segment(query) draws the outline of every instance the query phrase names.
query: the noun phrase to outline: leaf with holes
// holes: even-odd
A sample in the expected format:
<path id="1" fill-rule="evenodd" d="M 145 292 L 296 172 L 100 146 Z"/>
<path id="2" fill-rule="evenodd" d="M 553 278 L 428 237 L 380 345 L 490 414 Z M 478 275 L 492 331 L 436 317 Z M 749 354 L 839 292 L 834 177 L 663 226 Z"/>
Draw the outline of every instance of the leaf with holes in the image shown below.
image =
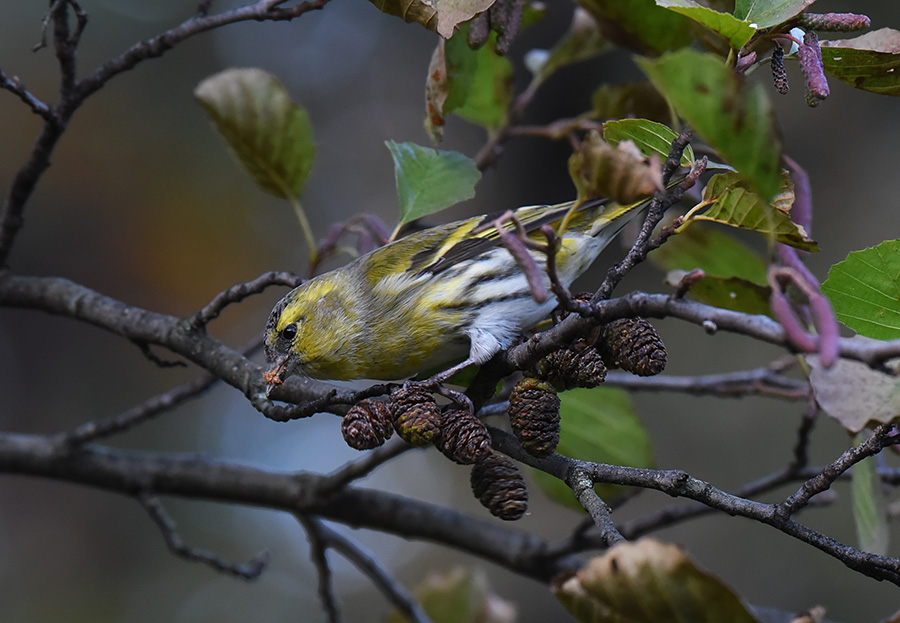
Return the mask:
<path id="1" fill-rule="evenodd" d="M 262 190 L 282 199 L 296 199 L 300 194 L 311 169 L 315 151 L 309 119 L 305 110 L 293 101 L 281 83 L 272 75 L 260 69 L 229 69 L 204 80 L 193 93 L 227 142 L 235 156 Z"/>

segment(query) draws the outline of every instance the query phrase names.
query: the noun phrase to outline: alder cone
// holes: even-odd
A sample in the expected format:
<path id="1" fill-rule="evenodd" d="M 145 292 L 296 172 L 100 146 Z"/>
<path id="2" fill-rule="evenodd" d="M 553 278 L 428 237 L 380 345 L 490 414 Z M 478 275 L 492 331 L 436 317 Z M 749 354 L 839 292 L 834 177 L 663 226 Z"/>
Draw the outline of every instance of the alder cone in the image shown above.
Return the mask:
<path id="1" fill-rule="evenodd" d="M 547 381 L 526 377 L 518 383 L 510 394 L 508 410 L 508 414 L 512 430 L 525 450 L 536 457 L 544 457 L 553 453 L 559 443 L 560 425 L 560 400 L 553 385 Z"/>
<path id="2" fill-rule="evenodd" d="M 603 383 L 606 376 L 607 370 L 600 352 L 594 347 L 587 344 L 583 339 L 567 348 L 563 348 L 553 352 L 540 360 L 534 367 L 534 377 L 550 382 L 558 392 L 576 388 L 593 388 Z"/>
<path id="3" fill-rule="evenodd" d="M 436 447 L 447 457 L 460 464 L 473 464 L 490 456 L 492 452 L 490 434 L 483 422 L 466 410 L 447 410 L 441 416 L 441 425 L 440 434 L 435 440 Z"/>
<path id="4" fill-rule="evenodd" d="M 365 399 L 353 406 L 342 419 L 341 427 L 343 438 L 349 446 L 358 450 L 372 449 L 381 445 L 393 435 L 393 425 L 391 411 L 388 405 L 383 402 L 370 399 Z"/>
<path id="5" fill-rule="evenodd" d="M 439 408 L 430 392 L 414 386 L 401 388 L 392 394 L 390 405 L 394 430 L 408 443 L 418 446 L 424 446 L 430 444 L 440 433 L 441 416 Z"/>
<path id="6" fill-rule="evenodd" d="M 618 367 L 639 376 L 650 376 L 658 374 L 664 370 L 667 363 L 667 353 L 664 343 L 655 328 L 647 321 L 642 318 L 627 318 L 614 321 L 604 326 L 603 336 L 601 342 L 601 351 L 606 364 L 611 367 Z"/>
<path id="7" fill-rule="evenodd" d="M 528 496 L 524 479 L 512 461 L 505 456 L 492 452 L 489 456 L 474 465 L 470 477 L 471 487 L 474 495 L 494 516 L 507 521 L 519 520 L 526 513 Z"/>

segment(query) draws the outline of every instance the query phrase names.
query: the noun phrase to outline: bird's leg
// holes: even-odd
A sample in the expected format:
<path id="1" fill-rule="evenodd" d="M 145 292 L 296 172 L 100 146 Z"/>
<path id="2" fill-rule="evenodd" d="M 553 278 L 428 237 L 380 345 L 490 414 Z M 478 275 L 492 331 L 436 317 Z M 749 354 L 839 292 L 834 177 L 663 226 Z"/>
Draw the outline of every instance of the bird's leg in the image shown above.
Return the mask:
<path id="1" fill-rule="evenodd" d="M 465 360 L 445 370 L 435 374 L 429 378 L 421 381 L 407 381 L 403 386 L 417 386 L 433 390 L 441 395 L 451 399 L 459 405 L 467 409 L 470 413 L 474 414 L 474 407 L 472 402 L 464 393 L 452 390 L 444 386 L 445 382 L 454 375 L 473 363 L 477 363 L 474 358 L 470 357 Z"/>

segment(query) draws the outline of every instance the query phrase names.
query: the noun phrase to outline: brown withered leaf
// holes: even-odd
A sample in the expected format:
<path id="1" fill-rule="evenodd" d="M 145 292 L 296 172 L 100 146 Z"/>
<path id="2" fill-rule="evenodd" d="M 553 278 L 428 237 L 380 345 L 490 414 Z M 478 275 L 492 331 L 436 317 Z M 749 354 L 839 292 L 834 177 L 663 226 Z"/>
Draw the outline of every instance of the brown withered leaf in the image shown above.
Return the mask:
<path id="1" fill-rule="evenodd" d="M 592 130 L 569 159 L 569 172 L 578 192 L 578 199 L 582 201 L 602 197 L 608 197 L 621 204 L 628 204 L 652 194 L 662 187 L 662 176 L 659 158 L 645 158 L 632 141 L 622 141 L 614 148 L 604 141 L 598 132 Z"/>

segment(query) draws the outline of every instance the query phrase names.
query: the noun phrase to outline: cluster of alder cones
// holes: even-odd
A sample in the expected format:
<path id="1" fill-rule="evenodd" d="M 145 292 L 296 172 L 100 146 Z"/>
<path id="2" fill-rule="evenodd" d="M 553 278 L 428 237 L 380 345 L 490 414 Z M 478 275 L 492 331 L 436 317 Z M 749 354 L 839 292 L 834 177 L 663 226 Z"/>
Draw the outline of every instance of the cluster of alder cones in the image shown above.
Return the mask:
<path id="1" fill-rule="evenodd" d="M 386 401 L 367 399 L 358 403 L 347 412 L 342 421 L 342 434 L 348 445 L 361 451 L 381 446 L 395 432 L 408 443 L 419 446 L 432 444 L 451 460 L 460 464 L 472 465 L 471 484 L 475 497 L 494 515 L 505 520 L 516 520 L 523 516 L 527 507 L 527 493 L 523 477 L 510 459 L 493 451 L 489 430 L 480 419 L 466 410 L 438 405 L 430 391 L 414 384 L 395 390 Z M 643 376 L 659 374 L 666 366 L 667 356 L 663 342 L 653 326 L 642 318 L 616 320 L 599 328 L 588 338 L 552 353 L 526 372 L 510 394 L 508 412 L 511 428 L 526 451 L 539 458 L 553 454 L 559 441 L 560 425 L 560 400 L 557 393 L 568 389 L 596 387 L 604 381 L 608 367 L 615 367 Z"/>

